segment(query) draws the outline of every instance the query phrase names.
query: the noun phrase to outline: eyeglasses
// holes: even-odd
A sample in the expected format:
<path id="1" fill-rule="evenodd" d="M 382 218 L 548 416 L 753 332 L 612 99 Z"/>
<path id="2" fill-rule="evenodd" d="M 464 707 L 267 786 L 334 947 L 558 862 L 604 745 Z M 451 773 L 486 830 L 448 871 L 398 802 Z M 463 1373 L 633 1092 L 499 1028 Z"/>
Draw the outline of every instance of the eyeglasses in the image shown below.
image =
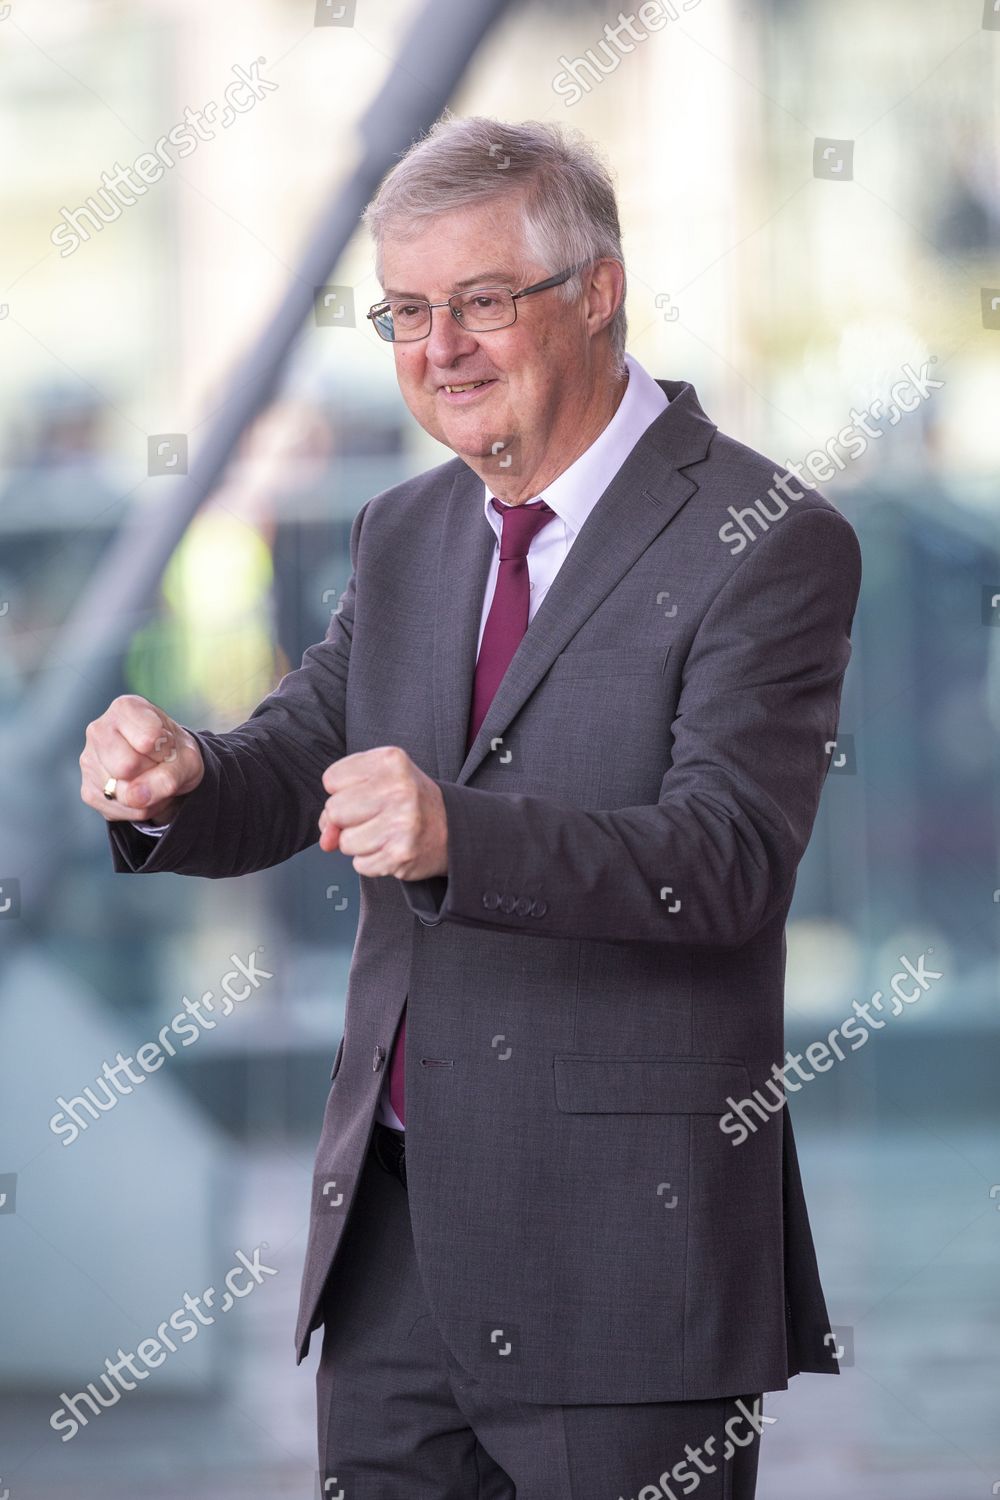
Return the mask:
<path id="1" fill-rule="evenodd" d="M 454 294 L 441 302 L 432 303 L 422 299 L 390 299 L 372 306 L 367 315 L 382 339 L 391 342 L 413 341 L 426 337 L 432 329 L 432 308 L 447 306 L 460 325 L 469 331 L 482 332 L 494 331 L 512 324 L 516 321 L 518 299 L 564 283 L 585 265 L 585 261 L 544 280 L 517 291 L 506 288 L 481 288 Z"/>

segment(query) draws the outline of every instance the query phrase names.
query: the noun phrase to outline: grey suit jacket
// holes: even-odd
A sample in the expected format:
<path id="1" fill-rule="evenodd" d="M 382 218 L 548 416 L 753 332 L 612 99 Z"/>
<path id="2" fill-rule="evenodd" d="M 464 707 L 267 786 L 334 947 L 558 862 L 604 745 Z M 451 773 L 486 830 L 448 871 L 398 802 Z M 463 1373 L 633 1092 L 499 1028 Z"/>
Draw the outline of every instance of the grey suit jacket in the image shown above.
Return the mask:
<path id="1" fill-rule="evenodd" d="M 782 1388 L 798 1370 L 837 1372 L 786 1107 L 740 1144 L 719 1122 L 783 1061 L 784 923 L 829 761 L 860 581 L 860 547 L 849 523 L 819 494 L 809 494 L 736 555 L 718 532 L 773 484 L 774 464 L 716 430 L 688 382 L 661 381 L 671 404 L 648 428 L 592 511 L 525 634 L 468 754 L 465 749 L 478 623 L 494 534 L 482 518 L 482 480 L 458 457 L 372 498 L 355 517 L 350 546 L 353 571 L 327 633 L 240 726 L 225 734 L 199 731 L 206 775 L 157 843 L 124 824 L 108 824 L 116 869 L 225 878 L 276 864 L 317 840 L 324 768 L 343 754 L 398 744 L 441 786 L 450 828 L 448 875 L 418 882 L 364 876 L 345 1020 L 318 1144 L 296 1345 L 303 1358 L 351 1207 L 394 1034 L 406 1000 L 406 1156 L 415 1251 L 434 1317 L 455 1358 L 473 1375 L 526 1402 L 661 1402 Z"/>

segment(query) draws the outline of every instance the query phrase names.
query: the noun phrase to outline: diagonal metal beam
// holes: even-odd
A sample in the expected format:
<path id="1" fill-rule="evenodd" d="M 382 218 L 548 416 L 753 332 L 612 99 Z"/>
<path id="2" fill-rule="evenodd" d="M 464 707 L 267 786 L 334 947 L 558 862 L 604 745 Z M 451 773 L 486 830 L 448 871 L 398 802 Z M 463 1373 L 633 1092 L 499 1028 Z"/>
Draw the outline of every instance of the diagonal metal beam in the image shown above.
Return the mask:
<path id="1" fill-rule="evenodd" d="M 352 173 L 318 220 L 280 304 L 244 359 L 233 368 L 224 402 L 211 423 L 186 476 L 153 478 L 155 500 L 139 491 L 121 529 L 60 631 L 50 665 L 43 664 L 5 735 L 5 772 L 0 789 L 0 849 L 7 872 L 21 872 L 25 913 L 41 910 L 41 899 L 54 873 L 63 842 L 54 836 L 59 804 L 50 791 L 64 782 L 66 745 L 83 738 L 84 724 L 105 708 L 115 685 L 120 658 L 134 629 L 146 618 L 165 567 L 196 512 L 217 485 L 244 430 L 271 401 L 299 332 L 312 316 L 316 289 L 328 282 L 357 227 L 361 213 L 387 169 L 440 114 L 486 35 L 506 10 L 509 0 L 427 0 L 402 38 L 397 57 L 381 89 L 359 122 L 360 152 Z M 27 784 L 51 794 L 25 797 L 18 769 L 30 767 Z"/>

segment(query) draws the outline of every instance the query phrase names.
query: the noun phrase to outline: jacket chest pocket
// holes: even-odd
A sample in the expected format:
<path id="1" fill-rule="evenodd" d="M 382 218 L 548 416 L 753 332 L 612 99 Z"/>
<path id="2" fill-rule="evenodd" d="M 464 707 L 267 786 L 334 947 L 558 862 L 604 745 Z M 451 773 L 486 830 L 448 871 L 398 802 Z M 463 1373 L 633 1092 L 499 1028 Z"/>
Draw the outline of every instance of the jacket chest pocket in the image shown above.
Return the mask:
<path id="1" fill-rule="evenodd" d="M 656 646 L 633 646 L 579 649 L 569 648 L 556 658 L 545 677 L 551 681 L 609 679 L 613 680 L 641 676 L 663 676 L 670 650 L 669 643 Z"/>

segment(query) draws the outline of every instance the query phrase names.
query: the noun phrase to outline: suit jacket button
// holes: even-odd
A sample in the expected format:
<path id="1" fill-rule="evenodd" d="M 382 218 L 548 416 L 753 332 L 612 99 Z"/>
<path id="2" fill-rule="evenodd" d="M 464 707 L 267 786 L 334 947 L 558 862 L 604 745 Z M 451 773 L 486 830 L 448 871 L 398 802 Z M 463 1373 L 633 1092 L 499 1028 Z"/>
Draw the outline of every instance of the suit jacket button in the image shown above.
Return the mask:
<path id="1" fill-rule="evenodd" d="M 532 906 L 532 902 L 526 897 L 522 896 L 517 899 L 514 909 L 517 915 L 521 917 L 527 916 L 531 910 Z"/>
<path id="2" fill-rule="evenodd" d="M 515 898 L 509 894 L 505 894 L 501 899 L 499 903 L 500 910 L 509 915 L 515 908 Z"/>
<path id="3" fill-rule="evenodd" d="M 500 897 L 498 893 L 494 891 L 483 892 L 482 903 L 487 910 L 495 910 L 500 904 Z"/>
<path id="4" fill-rule="evenodd" d="M 547 904 L 542 898 L 537 898 L 532 904 L 529 914 L 533 916 L 540 917 L 544 915 L 547 910 Z"/>
<path id="5" fill-rule="evenodd" d="M 385 1057 L 385 1048 L 380 1044 L 376 1044 L 374 1051 L 372 1064 L 373 1072 L 379 1072 Z"/>

